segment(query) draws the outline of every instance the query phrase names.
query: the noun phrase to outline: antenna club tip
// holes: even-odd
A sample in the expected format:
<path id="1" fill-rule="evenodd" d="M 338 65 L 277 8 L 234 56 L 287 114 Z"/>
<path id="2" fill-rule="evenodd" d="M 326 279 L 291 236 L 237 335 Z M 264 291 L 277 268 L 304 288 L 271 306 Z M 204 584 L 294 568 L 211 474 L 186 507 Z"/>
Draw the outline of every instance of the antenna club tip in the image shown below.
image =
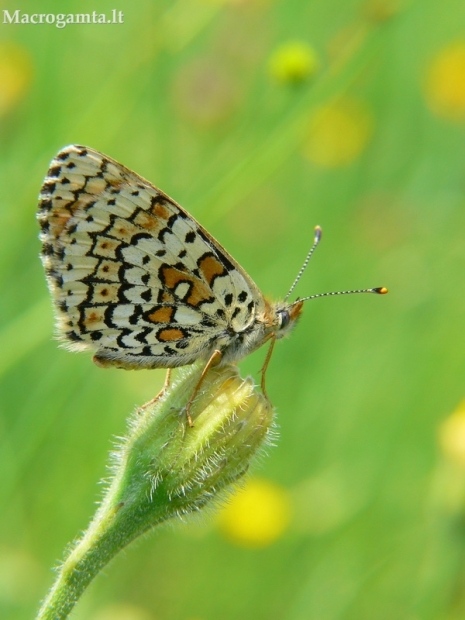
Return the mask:
<path id="1" fill-rule="evenodd" d="M 322 228 L 318 225 L 316 225 L 314 230 L 315 234 L 315 242 L 319 242 L 321 240 L 322 234 Z"/>
<path id="2" fill-rule="evenodd" d="M 381 287 L 373 289 L 373 293 L 374 292 L 378 294 L 382 294 L 383 295 L 388 293 L 388 289 L 385 287 Z"/>

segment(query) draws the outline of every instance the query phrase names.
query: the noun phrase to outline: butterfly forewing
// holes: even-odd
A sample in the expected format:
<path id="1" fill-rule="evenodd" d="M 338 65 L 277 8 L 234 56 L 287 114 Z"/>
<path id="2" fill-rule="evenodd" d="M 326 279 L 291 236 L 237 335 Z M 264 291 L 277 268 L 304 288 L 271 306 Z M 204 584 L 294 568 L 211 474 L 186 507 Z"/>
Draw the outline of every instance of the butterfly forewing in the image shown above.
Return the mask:
<path id="1" fill-rule="evenodd" d="M 43 261 L 57 311 L 59 336 L 75 350 L 93 349 L 101 360 L 129 367 L 168 367 L 186 364 L 210 354 L 219 339 L 224 340 L 231 329 L 236 333 L 245 330 L 264 309 L 264 300 L 258 288 L 232 257 L 185 211 L 165 194 L 130 170 L 102 154 L 87 147 L 69 146 L 62 150 L 52 162 L 41 191 L 38 218 L 42 229 Z"/>

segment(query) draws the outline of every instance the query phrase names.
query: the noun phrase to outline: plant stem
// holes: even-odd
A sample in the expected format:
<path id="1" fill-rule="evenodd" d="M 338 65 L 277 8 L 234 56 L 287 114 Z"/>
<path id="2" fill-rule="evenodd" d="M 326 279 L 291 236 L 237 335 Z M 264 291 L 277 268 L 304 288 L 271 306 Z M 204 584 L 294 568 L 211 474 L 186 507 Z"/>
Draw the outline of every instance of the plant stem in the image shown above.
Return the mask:
<path id="1" fill-rule="evenodd" d="M 116 554 L 133 540 L 153 527 L 169 519 L 200 510 L 217 496 L 219 492 L 237 481 L 247 470 L 251 461 L 272 434 L 273 409 L 270 403 L 256 391 L 252 379 L 242 380 L 236 368 L 229 366 L 210 370 L 204 379 L 191 409 L 194 428 L 187 425 L 186 404 L 197 385 L 204 366 L 202 361 L 189 367 L 173 370 L 171 383 L 164 395 L 136 412 L 130 421 L 128 434 L 114 455 L 113 477 L 102 502 L 87 531 L 74 546 L 59 569 L 57 580 L 43 603 L 36 620 L 65 620 L 91 581 Z"/>
<path id="2" fill-rule="evenodd" d="M 121 478 L 115 480 L 110 488 L 106 499 L 97 513 L 88 530 L 60 567 L 58 577 L 42 606 L 36 620 L 61 620 L 67 618 L 69 614 L 89 584 L 105 565 L 123 548 L 135 538 L 158 522 L 164 520 L 160 514 L 158 520 L 155 514 L 156 506 L 150 501 L 148 492 L 146 506 L 136 506 L 130 502 L 117 502 L 120 495 Z M 150 511 L 150 519 L 147 519 L 147 511 Z"/>

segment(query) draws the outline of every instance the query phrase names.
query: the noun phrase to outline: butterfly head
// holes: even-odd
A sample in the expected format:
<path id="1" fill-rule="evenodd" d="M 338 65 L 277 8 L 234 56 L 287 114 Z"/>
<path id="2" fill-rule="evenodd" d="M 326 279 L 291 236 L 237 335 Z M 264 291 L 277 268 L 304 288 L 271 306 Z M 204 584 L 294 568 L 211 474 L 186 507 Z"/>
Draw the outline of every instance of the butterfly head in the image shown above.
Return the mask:
<path id="1" fill-rule="evenodd" d="M 300 315 L 303 308 L 303 301 L 298 300 L 290 305 L 284 302 L 276 304 L 273 310 L 273 318 L 272 322 L 273 326 L 273 330 L 276 338 L 281 338 L 289 334 L 295 325 Z"/>

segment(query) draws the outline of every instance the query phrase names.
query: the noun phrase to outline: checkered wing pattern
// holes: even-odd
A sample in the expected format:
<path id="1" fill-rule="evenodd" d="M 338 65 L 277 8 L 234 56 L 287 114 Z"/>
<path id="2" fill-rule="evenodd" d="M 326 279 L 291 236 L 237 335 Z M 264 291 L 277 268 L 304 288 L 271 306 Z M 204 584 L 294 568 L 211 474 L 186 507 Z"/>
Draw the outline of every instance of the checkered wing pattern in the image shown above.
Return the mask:
<path id="1" fill-rule="evenodd" d="M 254 323 L 257 314 L 263 312 L 265 302 L 258 288 L 233 258 L 184 210 L 165 194 L 150 183 L 112 159 L 90 148 L 72 145 L 61 150 L 52 162 L 41 190 L 38 219 L 41 227 L 42 259 L 56 308 L 58 333 L 72 350 L 94 350 L 96 362 L 128 368 L 172 367 L 191 363 L 197 359 L 208 357 L 220 343 L 227 344 L 233 333 L 242 332 Z"/>

